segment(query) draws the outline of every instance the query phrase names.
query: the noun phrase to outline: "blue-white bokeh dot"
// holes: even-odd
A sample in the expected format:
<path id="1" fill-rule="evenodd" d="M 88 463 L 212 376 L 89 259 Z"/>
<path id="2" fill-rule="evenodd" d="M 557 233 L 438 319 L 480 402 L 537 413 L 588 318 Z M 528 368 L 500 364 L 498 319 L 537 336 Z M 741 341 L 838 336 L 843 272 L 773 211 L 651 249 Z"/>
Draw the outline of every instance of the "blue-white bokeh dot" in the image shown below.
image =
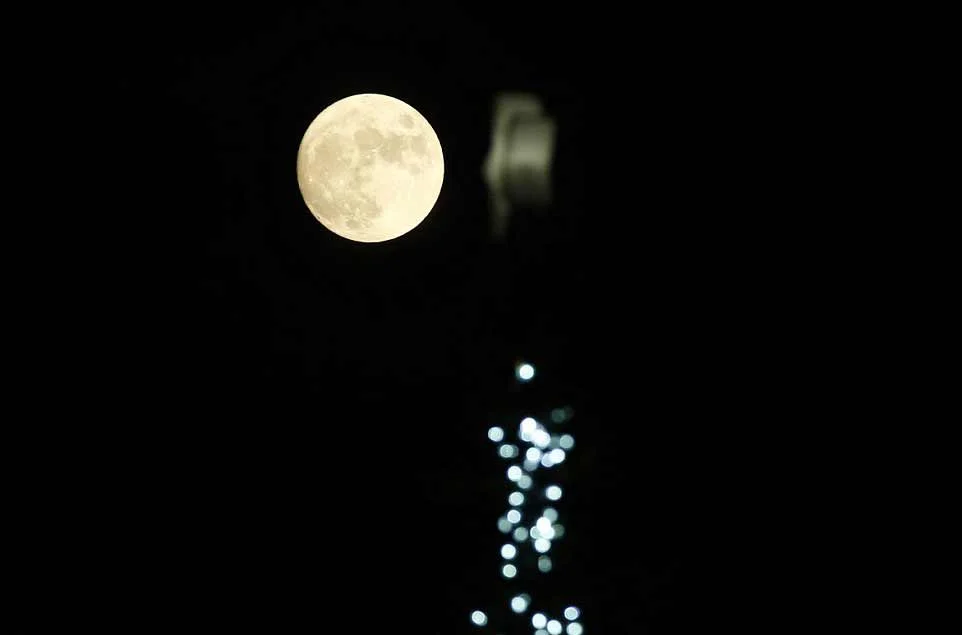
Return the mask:
<path id="1" fill-rule="evenodd" d="M 519 380 L 523 382 L 531 381 L 535 374 L 535 368 L 529 363 L 520 363 L 516 369 L 516 375 Z"/>

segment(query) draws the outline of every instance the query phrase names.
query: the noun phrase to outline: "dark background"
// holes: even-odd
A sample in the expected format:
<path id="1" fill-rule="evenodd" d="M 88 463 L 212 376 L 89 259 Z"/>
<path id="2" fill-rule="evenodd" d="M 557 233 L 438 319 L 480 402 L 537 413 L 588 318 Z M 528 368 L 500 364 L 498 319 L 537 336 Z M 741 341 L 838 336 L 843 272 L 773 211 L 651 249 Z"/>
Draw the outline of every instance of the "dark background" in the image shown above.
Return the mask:
<path id="1" fill-rule="evenodd" d="M 711 54 L 720 39 L 701 40 L 711 16 L 647 14 L 642 22 L 513 8 L 405 10 L 335 3 L 305 12 L 260 8 L 178 12 L 166 9 L 123 18 L 70 96 L 82 109 L 95 187 L 83 210 L 67 210 L 78 230 L 46 239 L 57 247 L 55 292 L 20 283 L 39 309 L 23 329 L 59 333 L 50 353 L 23 355 L 31 383 L 61 386 L 57 396 L 30 399 L 37 423 L 7 444 L 21 488 L 11 509 L 22 531 L 10 575 L 24 633 L 42 629 L 52 593 L 82 596 L 75 621 L 122 624 L 133 632 L 157 624 L 193 629 L 470 632 L 469 613 L 479 607 L 492 614 L 519 590 L 553 605 L 578 604 L 588 633 L 687 632 L 710 614 L 710 599 L 735 573 L 705 564 L 734 520 L 721 474 L 739 470 L 722 448 L 738 445 L 749 413 L 734 397 L 747 388 L 738 333 L 747 325 L 740 311 L 743 259 L 733 240 L 744 228 L 721 167 L 734 161 L 729 114 L 738 71 Z M 445 151 L 445 182 L 434 212 L 408 236 L 382 244 L 355 244 L 331 234 L 309 215 L 298 193 L 294 167 L 298 143 L 309 122 L 328 104 L 360 91 L 390 94 L 412 104 L 433 124 Z M 509 490 L 487 429 L 571 405 L 577 446 L 558 475 L 567 495 L 558 506 L 569 534 L 557 547 L 556 569 L 540 582 L 509 584 L 499 579 L 497 519 Z M 481 166 L 489 144 L 492 99 L 502 89 L 534 92 L 559 125 L 553 206 L 542 212 L 518 212 L 504 243 L 491 241 Z M 520 386 L 513 372 L 520 359 L 536 365 L 535 381 Z"/>

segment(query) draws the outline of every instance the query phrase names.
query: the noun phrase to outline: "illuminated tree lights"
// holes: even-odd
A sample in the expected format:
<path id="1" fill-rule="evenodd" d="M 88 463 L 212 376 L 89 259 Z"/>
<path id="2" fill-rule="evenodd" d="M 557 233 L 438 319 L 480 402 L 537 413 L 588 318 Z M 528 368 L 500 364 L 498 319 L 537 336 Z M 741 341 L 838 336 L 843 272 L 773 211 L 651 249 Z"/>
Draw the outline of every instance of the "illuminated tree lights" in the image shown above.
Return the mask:
<path id="1" fill-rule="evenodd" d="M 497 519 L 497 529 L 507 537 L 500 549 L 502 579 L 515 579 L 523 562 L 535 562 L 539 574 L 548 574 L 554 566 L 550 555 L 557 541 L 565 535 L 565 527 L 559 521 L 558 511 L 549 504 L 563 499 L 564 489 L 550 478 L 550 469 L 564 462 L 575 445 L 574 437 L 568 433 L 559 434 L 552 432 L 546 424 L 527 415 L 518 423 L 516 434 L 518 444 L 509 442 L 506 430 L 498 426 L 489 427 L 486 438 L 496 444 L 499 457 L 511 463 L 505 473 L 512 490 L 507 497 L 507 511 Z M 528 620 L 523 619 L 533 607 L 532 597 L 525 592 L 511 597 L 509 604 L 512 613 L 532 628 L 534 635 L 583 635 L 584 629 L 580 622 L 581 612 L 576 606 L 568 606 L 556 617 L 542 610 L 532 614 Z M 517 382 L 526 383 L 532 381 L 536 374 L 534 365 L 523 361 L 514 369 Z M 563 424 L 574 416 L 570 407 L 552 409 L 549 418 L 552 425 Z M 491 627 L 488 616 L 484 611 L 476 610 L 471 613 L 471 622 L 478 628 Z M 522 550 L 530 550 L 537 558 L 522 560 Z M 496 627 L 508 628 L 507 624 Z"/>

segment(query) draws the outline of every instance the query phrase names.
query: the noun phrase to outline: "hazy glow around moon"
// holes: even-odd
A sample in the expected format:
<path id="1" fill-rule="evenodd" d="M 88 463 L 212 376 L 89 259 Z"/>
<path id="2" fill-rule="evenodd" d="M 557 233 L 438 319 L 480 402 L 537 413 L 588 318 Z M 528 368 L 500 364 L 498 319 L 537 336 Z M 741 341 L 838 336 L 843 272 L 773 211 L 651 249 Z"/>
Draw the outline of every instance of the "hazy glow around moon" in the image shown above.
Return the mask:
<path id="1" fill-rule="evenodd" d="M 417 226 L 431 211 L 439 196 L 444 174 L 443 155 L 437 135 L 425 118 L 408 104 L 389 96 L 376 94 L 360 94 L 341 99 L 324 109 L 307 128 L 300 145 L 297 160 L 298 185 L 307 207 L 324 226 L 340 236 L 359 242 L 380 242 L 401 236 Z"/>

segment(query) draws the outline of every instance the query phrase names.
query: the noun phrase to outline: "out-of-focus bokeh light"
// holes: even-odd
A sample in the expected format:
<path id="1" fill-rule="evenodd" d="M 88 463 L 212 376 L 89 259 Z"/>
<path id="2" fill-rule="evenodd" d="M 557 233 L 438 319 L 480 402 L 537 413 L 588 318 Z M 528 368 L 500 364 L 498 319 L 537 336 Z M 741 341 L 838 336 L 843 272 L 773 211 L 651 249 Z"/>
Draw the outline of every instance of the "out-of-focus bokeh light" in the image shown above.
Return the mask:
<path id="1" fill-rule="evenodd" d="M 566 620 L 572 621 L 577 620 L 580 615 L 580 610 L 574 606 L 570 606 L 565 608 L 563 614 Z"/>
<path id="2" fill-rule="evenodd" d="M 565 527 L 561 524 L 554 524 L 552 525 L 554 532 L 554 539 L 558 539 L 564 536 L 565 532 Z"/>
<path id="3" fill-rule="evenodd" d="M 513 531 L 513 539 L 517 542 L 521 543 L 526 541 L 529 537 L 528 530 L 524 527 L 516 527 Z"/>
<path id="4" fill-rule="evenodd" d="M 498 529 L 503 533 L 508 533 L 512 531 L 513 524 L 505 517 L 503 516 L 498 519 Z"/>
<path id="5" fill-rule="evenodd" d="M 487 622 L 487 617 L 485 613 L 479 610 L 477 610 L 471 613 L 471 620 L 475 625 L 480 626 L 484 626 Z"/>
<path id="6" fill-rule="evenodd" d="M 505 564 L 502 568 L 502 575 L 506 578 L 510 579 L 515 577 L 517 574 L 517 568 L 512 564 Z"/>
<path id="7" fill-rule="evenodd" d="M 551 520 L 544 516 L 540 516 L 536 522 L 536 526 L 542 536 L 547 531 L 551 529 L 552 525 Z"/>
<path id="8" fill-rule="evenodd" d="M 574 437 L 570 434 L 563 434 L 559 440 L 559 444 L 562 449 L 569 450 L 574 447 Z"/>
<path id="9" fill-rule="evenodd" d="M 521 467 L 516 465 L 513 465 L 507 469 L 507 478 L 511 481 L 515 482 L 519 480 L 523 474 Z"/>
<path id="10" fill-rule="evenodd" d="M 550 557 L 546 555 L 541 555 L 538 560 L 538 568 L 542 573 L 546 573 L 551 571 L 553 566 L 552 561 Z"/>
<path id="11" fill-rule="evenodd" d="M 533 378 L 535 374 L 535 370 L 533 366 L 529 363 L 522 363 L 517 366 L 516 371 L 516 375 L 518 379 L 524 382 L 529 381 Z"/>
<path id="12" fill-rule="evenodd" d="M 551 459 L 554 464 L 559 464 L 563 462 L 566 458 L 566 454 L 564 450 L 560 448 L 555 448 L 548 453 Z"/>
<path id="13" fill-rule="evenodd" d="M 532 472 L 538 468 L 539 462 L 537 461 L 532 461 L 526 458 L 523 463 L 523 466 L 526 471 Z M 541 458 L 544 459 L 544 457 Z"/>
<path id="14" fill-rule="evenodd" d="M 491 441 L 496 442 L 500 442 L 504 437 L 504 433 L 503 429 L 497 426 L 492 426 L 488 431 L 488 437 Z"/>
<path id="15" fill-rule="evenodd" d="M 535 613 L 532 617 L 532 625 L 536 628 L 540 629 L 545 627 L 547 623 L 547 618 L 544 614 L 540 613 Z"/>
<path id="16" fill-rule="evenodd" d="M 542 428 L 538 428 L 531 432 L 531 441 L 540 448 L 547 448 L 550 442 L 550 434 Z"/>
<path id="17" fill-rule="evenodd" d="M 537 430 L 538 425 L 536 420 L 531 417 L 525 417 L 521 422 L 519 429 L 519 438 L 526 442 L 530 442 L 532 438 L 532 434 Z"/>
<path id="18" fill-rule="evenodd" d="M 519 506 L 523 504 L 525 498 L 523 493 L 515 491 L 511 493 L 508 498 L 510 506 Z"/>
<path id="19" fill-rule="evenodd" d="M 525 456 L 526 460 L 535 462 L 539 462 L 541 458 L 542 454 L 541 450 L 535 447 L 531 447 L 526 450 Z"/>
<path id="20" fill-rule="evenodd" d="M 507 512 L 506 517 L 509 522 L 513 524 L 517 524 L 521 519 L 521 513 L 516 509 L 512 509 Z"/>
<path id="21" fill-rule="evenodd" d="M 518 487 L 525 490 L 529 489 L 533 486 L 533 481 L 532 477 L 527 474 L 523 474 L 517 482 Z"/>
<path id="22" fill-rule="evenodd" d="M 501 549 L 501 554 L 504 559 L 509 560 L 514 558 L 517 552 L 517 550 L 515 546 L 511 544 L 504 544 Z"/>
<path id="23" fill-rule="evenodd" d="M 516 613 L 522 613 L 527 609 L 528 605 L 528 601 L 524 597 L 519 595 L 512 598 L 511 603 L 511 609 Z"/>
<path id="24" fill-rule="evenodd" d="M 534 635 L 549 635 L 548 631 L 545 629 L 537 629 L 534 633 Z"/>
<path id="25" fill-rule="evenodd" d="M 562 423 L 572 418 L 574 412 L 570 405 L 562 408 L 556 408 L 551 411 L 550 416 L 553 423 Z"/>
<path id="26" fill-rule="evenodd" d="M 566 630 L 568 635 L 583 635 L 583 627 L 577 622 L 573 622 L 568 625 Z"/>
<path id="27" fill-rule="evenodd" d="M 562 625 L 559 621 L 555 620 L 549 620 L 546 626 L 547 630 L 550 635 L 560 635 L 563 629 Z"/>
<path id="28" fill-rule="evenodd" d="M 543 538 L 539 538 L 534 541 L 534 549 L 540 553 L 545 553 L 550 550 L 551 544 L 550 540 Z"/>
<path id="29" fill-rule="evenodd" d="M 559 500 L 562 496 L 562 489 L 556 485 L 552 485 L 546 488 L 545 493 L 546 497 L 550 500 L 555 501 Z"/>
<path id="30" fill-rule="evenodd" d="M 540 464 L 545 467 L 548 468 L 552 467 L 555 464 L 550 453 L 545 453 L 541 458 Z"/>
<path id="31" fill-rule="evenodd" d="M 552 523 L 556 522 L 558 518 L 558 514 L 557 510 L 551 507 L 547 507 L 543 509 L 542 517 L 546 518 Z"/>
<path id="32" fill-rule="evenodd" d="M 547 518 L 542 517 L 537 520 L 536 527 L 539 538 L 543 538 L 551 541 L 555 536 L 555 530 L 551 523 Z"/>
<path id="33" fill-rule="evenodd" d="M 499 448 L 499 455 L 503 458 L 507 459 L 517 457 L 519 453 L 519 449 L 515 445 L 509 444 L 502 444 Z"/>

